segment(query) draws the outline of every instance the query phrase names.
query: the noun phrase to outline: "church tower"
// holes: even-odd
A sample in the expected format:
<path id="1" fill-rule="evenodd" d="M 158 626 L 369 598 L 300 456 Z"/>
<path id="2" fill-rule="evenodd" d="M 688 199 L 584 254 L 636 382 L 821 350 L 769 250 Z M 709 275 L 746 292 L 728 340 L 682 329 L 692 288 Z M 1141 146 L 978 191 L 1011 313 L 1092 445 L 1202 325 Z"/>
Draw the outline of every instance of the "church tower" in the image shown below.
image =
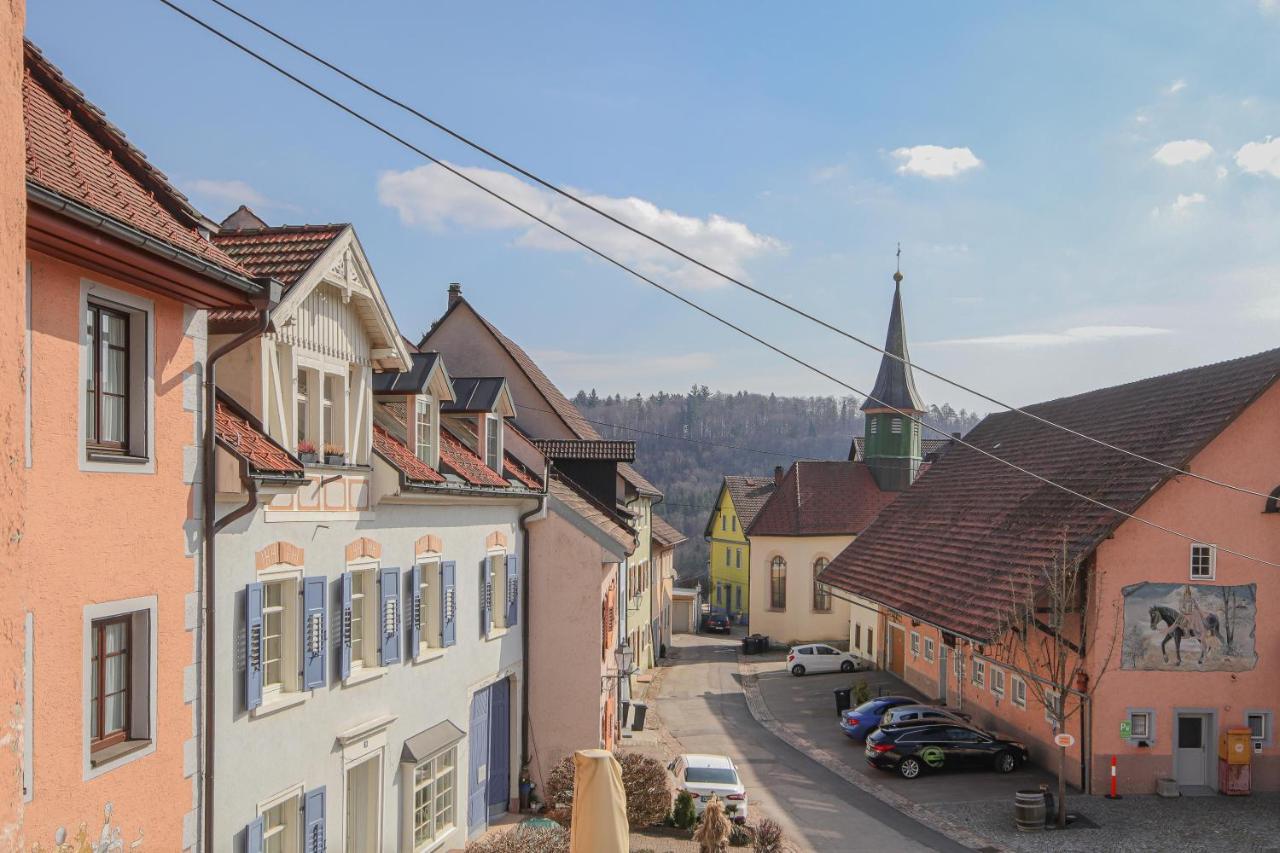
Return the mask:
<path id="1" fill-rule="evenodd" d="M 883 356 L 873 390 L 861 407 L 864 414 L 864 459 L 882 491 L 903 491 L 915 481 L 923 457 L 920 418 L 924 411 L 923 403 L 915 386 L 909 358 L 901 294 L 902 275 L 899 269 L 894 275 L 895 288 L 885 346 L 888 354 Z"/>

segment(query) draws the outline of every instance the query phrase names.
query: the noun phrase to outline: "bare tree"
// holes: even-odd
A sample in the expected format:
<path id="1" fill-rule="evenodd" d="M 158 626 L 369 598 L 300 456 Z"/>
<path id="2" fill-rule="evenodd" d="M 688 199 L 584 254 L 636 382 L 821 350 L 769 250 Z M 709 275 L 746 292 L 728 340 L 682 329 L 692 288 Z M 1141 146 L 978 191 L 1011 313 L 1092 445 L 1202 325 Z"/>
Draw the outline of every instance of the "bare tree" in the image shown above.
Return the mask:
<path id="1" fill-rule="evenodd" d="M 1065 533 L 1055 557 L 1038 570 L 1010 582 L 1012 607 L 996 647 L 996 657 L 1011 668 L 1024 674 L 1028 690 L 1045 709 L 1056 733 L 1064 732 L 1067 721 L 1080 711 L 1107 671 L 1116 648 L 1122 612 L 1118 601 L 1110 609 L 1110 627 L 1102 621 L 1102 604 L 1090 597 L 1088 561 L 1070 554 Z M 1057 816 L 1057 826 L 1066 826 L 1066 747 L 1059 746 Z M 1109 630 L 1109 637 L 1099 636 L 1099 629 Z"/>
<path id="2" fill-rule="evenodd" d="M 1140 659 L 1145 655 L 1147 644 L 1147 635 L 1139 625 L 1131 625 L 1124 631 L 1123 640 L 1122 655 L 1127 658 L 1131 668 L 1137 668 Z"/>

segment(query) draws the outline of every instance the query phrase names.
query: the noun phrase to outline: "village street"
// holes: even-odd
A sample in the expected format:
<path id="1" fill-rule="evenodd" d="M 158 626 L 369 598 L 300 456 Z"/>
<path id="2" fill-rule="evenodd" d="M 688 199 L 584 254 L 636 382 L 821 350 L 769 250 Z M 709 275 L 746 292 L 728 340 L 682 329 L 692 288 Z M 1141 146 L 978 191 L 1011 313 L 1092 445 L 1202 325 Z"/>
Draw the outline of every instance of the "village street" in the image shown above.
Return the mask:
<path id="1" fill-rule="evenodd" d="M 767 816 L 779 821 L 795 849 L 821 851 L 958 851 L 966 848 L 921 825 L 847 782 L 768 732 L 750 715 L 740 682 L 737 659 L 738 639 L 677 633 L 673 638 L 673 658 L 663 672 L 654 708 L 676 747 L 686 752 L 726 754 L 738 764 L 749 793 L 752 817 Z"/>

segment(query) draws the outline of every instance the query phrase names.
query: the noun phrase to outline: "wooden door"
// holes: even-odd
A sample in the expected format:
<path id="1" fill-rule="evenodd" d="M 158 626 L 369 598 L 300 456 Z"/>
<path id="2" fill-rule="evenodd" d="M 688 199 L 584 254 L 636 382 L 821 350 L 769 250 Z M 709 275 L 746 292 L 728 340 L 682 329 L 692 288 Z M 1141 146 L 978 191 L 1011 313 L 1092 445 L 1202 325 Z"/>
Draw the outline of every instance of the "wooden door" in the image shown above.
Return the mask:
<path id="1" fill-rule="evenodd" d="M 890 671 L 900 677 L 904 676 L 904 630 L 891 626 L 888 632 L 889 640 L 889 659 L 888 664 Z"/>

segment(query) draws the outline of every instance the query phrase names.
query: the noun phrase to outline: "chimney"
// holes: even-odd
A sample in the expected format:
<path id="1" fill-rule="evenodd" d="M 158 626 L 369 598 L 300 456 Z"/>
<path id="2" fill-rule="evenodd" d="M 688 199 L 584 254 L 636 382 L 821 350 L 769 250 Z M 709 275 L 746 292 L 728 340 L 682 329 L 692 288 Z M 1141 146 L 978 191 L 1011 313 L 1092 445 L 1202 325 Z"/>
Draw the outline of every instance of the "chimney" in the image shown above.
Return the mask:
<path id="1" fill-rule="evenodd" d="M 779 465 L 780 466 L 775 466 L 774 473 L 774 477 L 775 485 L 780 485 L 784 477 L 784 471 L 783 467 Z"/>
<path id="2" fill-rule="evenodd" d="M 453 282 L 449 284 L 448 291 L 448 307 L 452 308 L 457 301 L 461 298 L 462 292 L 461 284 L 457 282 Z"/>

